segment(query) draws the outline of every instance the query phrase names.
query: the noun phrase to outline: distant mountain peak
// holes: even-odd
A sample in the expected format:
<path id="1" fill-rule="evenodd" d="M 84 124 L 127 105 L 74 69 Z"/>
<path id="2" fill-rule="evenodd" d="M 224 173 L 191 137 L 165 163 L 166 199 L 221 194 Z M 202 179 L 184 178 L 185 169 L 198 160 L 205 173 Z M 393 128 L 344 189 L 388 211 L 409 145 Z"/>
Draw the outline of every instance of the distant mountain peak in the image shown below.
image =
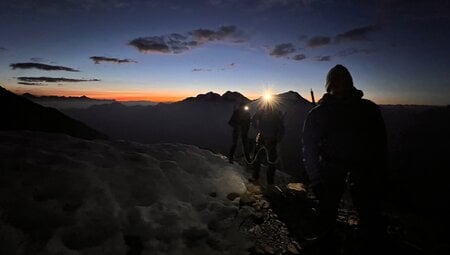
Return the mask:
<path id="1" fill-rule="evenodd" d="M 240 93 L 238 92 L 227 91 L 222 95 L 211 91 L 204 94 L 200 94 L 195 97 L 189 97 L 182 101 L 195 101 L 212 102 L 221 101 L 236 102 L 240 102 L 245 101 L 243 102 L 251 101 Z"/>
<path id="2" fill-rule="evenodd" d="M 70 100 L 75 101 L 79 100 L 88 101 L 100 101 L 111 102 L 116 100 L 110 99 L 97 99 L 91 98 L 85 95 L 79 96 L 66 96 L 46 95 L 39 96 L 29 93 L 25 93 L 21 96 L 28 99 L 40 101 L 47 100 L 51 100 L 66 101 Z"/>
<path id="3" fill-rule="evenodd" d="M 199 94 L 194 98 L 200 101 L 213 101 L 220 100 L 221 97 L 220 94 L 211 91 L 204 94 Z"/>
<path id="4" fill-rule="evenodd" d="M 303 97 L 297 92 L 290 90 L 290 91 L 282 93 L 277 96 L 280 96 L 289 98 L 298 99 L 302 99 Z"/>
<path id="5" fill-rule="evenodd" d="M 233 101 L 238 102 L 236 101 L 245 102 L 251 101 L 249 99 L 240 93 L 235 91 L 226 91 L 222 96 L 222 98 L 228 101 Z"/>
<path id="6" fill-rule="evenodd" d="M 309 101 L 304 98 L 297 92 L 291 90 L 289 91 L 284 93 L 278 94 L 278 97 L 284 100 L 289 101 L 295 102 L 310 103 Z"/>
<path id="7" fill-rule="evenodd" d="M 36 96 L 30 93 L 26 93 L 22 94 L 22 96 L 29 99 L 33 99 L 38 98 Z"/>

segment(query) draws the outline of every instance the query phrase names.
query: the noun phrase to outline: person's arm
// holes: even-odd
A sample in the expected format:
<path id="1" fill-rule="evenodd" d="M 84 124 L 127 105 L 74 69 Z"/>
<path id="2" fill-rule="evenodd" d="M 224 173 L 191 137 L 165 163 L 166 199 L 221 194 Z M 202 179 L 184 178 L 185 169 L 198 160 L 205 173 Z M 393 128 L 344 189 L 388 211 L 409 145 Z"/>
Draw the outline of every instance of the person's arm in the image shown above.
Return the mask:
<path id="1" fill-rule="evenodd" d="M 318 126 L 316 122 L 315 116 L 312 110 L 308 115 L 305 121 L 303 129 L 303 135 L 302 139 L 303 145 L 303 160 L 305 164 L 306 171 L 308 175 L 311 185 L 315 186 L 321 182 L 321 178 L 319 172 L 318 166 L 319 162 L 319 142 L 320 136 Z"/>

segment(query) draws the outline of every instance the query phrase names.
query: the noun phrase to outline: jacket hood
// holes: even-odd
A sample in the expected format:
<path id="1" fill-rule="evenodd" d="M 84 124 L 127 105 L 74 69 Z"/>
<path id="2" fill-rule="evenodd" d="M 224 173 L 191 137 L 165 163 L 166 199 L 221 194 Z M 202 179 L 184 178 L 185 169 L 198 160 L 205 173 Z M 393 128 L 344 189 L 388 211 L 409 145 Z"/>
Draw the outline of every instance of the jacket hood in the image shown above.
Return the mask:
<path id="1" fill-rule="evenodd" d="M 345 94 L 339 95 L 333 95 L 329 93 L 325 93 L 321 99 L 319 100 L 319 104 L 324 104 L 336 102 L 347 102 L 352 101 L 359 100 L 363 97 L 364 93 L 361 90 L 355 89 Z"/>

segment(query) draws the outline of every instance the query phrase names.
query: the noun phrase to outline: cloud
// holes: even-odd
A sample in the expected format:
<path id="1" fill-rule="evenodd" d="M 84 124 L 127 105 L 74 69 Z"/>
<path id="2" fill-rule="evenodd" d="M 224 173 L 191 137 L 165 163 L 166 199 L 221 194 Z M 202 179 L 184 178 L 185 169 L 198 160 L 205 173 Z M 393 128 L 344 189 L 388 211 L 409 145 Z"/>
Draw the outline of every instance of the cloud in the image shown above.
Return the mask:
<path id="1" fill-rule="evenodd" d="M 274 47 L 270 53 L 270 55 L 278 58 L 279 57 L 285 57 L 290 54 L 295 52 L 296 50 L 293 44 L 291 43 L 282 43 L 284 44 L 279 44 Z"/>
<path id="2" fill-rule="evenodd" d="M 194 68 L 193 67 L 192 72 L 202 72 L 219 71 L 224 71 L 229 70 L 235 68 L 236 68 L 237 64 L 233 62 L 233 63 L 228 64 L 220 68 Z"/>
<path id="3" fill-rule="evenodd" d="M 381 29 L 379 26 L 372 25 L 368 25 L 368 26 L 359 27 L 354 29 L 352 29 L 341 34 L 336 35 L 334 39 L 336 43 L 339 43 L 353 41 L 368 41 L 369 39 L 368 35 Z"/>
<path id="4" fill-rule="evenodd" d="M 29 86 L 44 86 L 46 85 L 41 83 L 25 82 L 18 82 L 18 84 Z"/>
<path id="5" fill-rule="evenodd" d="M 329 61 L 331 60 L 331 56 L 325 55 L 327 56 L 318 56 L 312 59 L 316 60 L 314 61 L 324 62 Z"/>
<path id="6" fill-rule="evenodd" d="M 4 47 L 0 47 L 0 51 L 7 51 L 8 49 Z"/>
<path id="7" fill-rule="evenodd" d="M 37 63 L 26 62 L 24 63 L 16 63 L 10 64 L 10 66 L 13 70 L 16 69 L 36 69 L 48 71 L 64 71 L 75 72 L 79 72 L 79 70 L 68 67 L 62 66 L 49 65 L 45 64 Z"/>
<path id="8" fill-rule="evenodd" d="M 233 25 L 228 26 L 220 26 L 217 30 L 203 29 L 198 29 L 186 32 L 185 34 L 174 33 L 167 35 L 141 37 L 131 40 L 128 44 L 143 53 L 177 54 L 200 47 L 207 43 L 214 42 L 223 42 L 240 43 L 246 41 L 245 35 Z"/>
<path id="9" fill-rule="evenodd" d="M 327 36 L 314 36 L 307 41 L 306 46 L 310 48 L 314 48 L 323 46 L 327 45 L 331 43 L 331 38 Z"/>
<path id="10" fill-rule="evenodd" d="M 113 58 L 101 56 L 91 56 L 90 59 L 94 61 L 95 64 L 99 64 L 102 62 L 109 62 L 118 64 L 127 63 L 137 63 L 137 61 L 129 59 L 123 59 Z"/>
<path id="11" fill-rule="evenodd" d="M 381 27 L 376 25 L 366 25 L 368 26 L 359 27 L 349 30 L 331 37 L 332 36 L 322 36 L 322 35 L 311 37 L 306 43 L 307 48 L 315 48 L 325 46 L 333 43 L 336 44 L 358 41 L 369 41 L 369 35 L 377 31 L 381 30 Z"/>
<path id="12" fill-rule="evenodd" d="M 195 68 L 191 70 L 193 71 L 191 72 L 200 72 L 204 71 L 209 72 L 213 70 L 209 69 L 197 68 Z"/>
<path id="13" fill-rule="evenodd" d="M 133 46 L 143 53 L 162 53 L 169 54 L 167 53 L 178 54 L 187 51 L 200 46 L 200 42 L 193 40 L 189 40 L 190 38 L 180 34 L 175 33 L 165 36 L 159 36 L 141 37 L 130 41 L 129 45 Z"/>
<path id="14" fill-rule="evenodd" d="M 298 54 L 293 57 L 291 58 L 296 61 L 300 61 L 306 59 L 306 56 L 303 54 Z"/>
<path id="15" fill-rule="evenodd" d="M 339 51 L 336 55 L 337 56 L 341 57 L 345 57 L 356 54 L 369 54 L 375 52 L 375 49 L 359 49 L 354 48 L 350 49 L 347 49 Z"/>
<path id="16" fill-rule="evenodd" d="M 49 83 L 66 82 L 92 82 L 101 81 L 98 79 L 79 79 L 65 78 L 45 77 L 17 77 L 18 80 L 22 82 L 33 83 L 45 82 Z"/>
<path id="17" fill-rule="evenodd" d="M 373 25 L 366 26 L 355 28 L 334 36 L 322 36 L 320 35 L 309 38 L 306 42 L 306 47 L 311 49 L 321 47 L 332 44 L 338 44 L 355 41 L 368 41 L 370 34 L 381 29 L 379 26 Z M 295 46 L 291 43 L 282 43 L 284 44 L 279 44 L 272 48 L 270 55 L 277 58 L 282 57 L 288 58 L 297 61 L 301 61 L 307 58 L 304 54 L 300 54 L 294 55 L 293 53 L 297 51 L 297 49 L 303 49 Z M 349 56 L 355 54 L 369 54 L 375 51 L 372 49 L 346 49 L 340 51 L 333 56 L 344 57 Z M 320 56 L 312 58 L 313 60 L 318 61 L 330 61 L 332 56 L 327 54 L 326 56 Z M 304 36 L 300 36 L 298 40 L 304 40 L 308 37 Z"/>
<path id="18" fill-rule="evenodd" d="M 231 26 L 221 26 L 218 30 L 202 29 L 197 29 L 190 32 L 188 33 L 194 37 L 194 39 L 201 43 L 209 42 L 214 41 L 228 41 L 232 42 L 239 43 L 244 41 L 243 35 L 242 33 L 238 31 L 237 27 L 233 25 L 229 25 Z"/>
<path id="19" fill-rule="evenodd" d="M 164 37 L 157 36 L 154 36 L 150 37 L 142 37 L 134 39 L 133 40 L 129 42 L 129 45 L 133 46 L 139 50 L 140 52 L 147 53 L 157 52 L 162 53 L 170 53 L 171 51 L 168 44 L 165 41 Z"/>

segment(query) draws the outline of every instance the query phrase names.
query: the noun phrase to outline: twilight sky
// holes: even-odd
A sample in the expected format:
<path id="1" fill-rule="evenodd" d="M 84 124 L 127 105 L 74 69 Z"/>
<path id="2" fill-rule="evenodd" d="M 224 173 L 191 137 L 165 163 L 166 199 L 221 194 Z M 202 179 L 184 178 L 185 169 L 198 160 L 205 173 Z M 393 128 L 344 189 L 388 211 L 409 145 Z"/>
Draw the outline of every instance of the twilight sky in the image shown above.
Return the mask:
<path id="1" fill-rule="evenodd" d="M 275 92 L 296 91 L 309 100 L 309 88 L 313 89 L 319 98 L 324 92 L 325 73 L 336 64 L 346 65 L 353 75 L 355 86 L 365 92 L 365 97 L 380 103 L 407 104 L 450 104 L 450 1 L 444 0 L 214 0 L 175 1 L 151 0 L 1 0 L 0 5 L 0 85 L 19 93 L 28 92 L 41 95 L 85 95 L 97 98 L 114 98 L 120 100 L 135 100 L 172 101 L 210 91 L 222 93 L 228 90 L 238 91 L 251 98 L 258 97 L 266 87 Z"/>

